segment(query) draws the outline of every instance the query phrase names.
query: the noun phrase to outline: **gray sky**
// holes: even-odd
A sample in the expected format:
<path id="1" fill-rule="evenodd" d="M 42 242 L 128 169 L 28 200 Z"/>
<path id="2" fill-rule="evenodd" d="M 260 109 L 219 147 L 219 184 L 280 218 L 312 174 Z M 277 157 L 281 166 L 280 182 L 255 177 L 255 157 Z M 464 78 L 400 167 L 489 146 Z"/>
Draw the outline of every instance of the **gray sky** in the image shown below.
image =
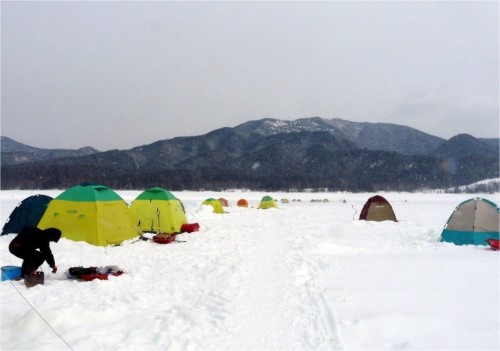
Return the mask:
<path id="1" fill-rule="evenodd" d="M 446 139 L 460 133 L 468 133 L 478 137 L 499 137 L 499 2 L 463 1 L 414 2 L 144 2 L 17 2 L 1 1 L 1 134 L 26 144 L 44 148 L 77 148 L 89 145 L 100 150 L 125 149 L 179 136 L 201 135 L 213 130 L 267 117 L 288 120 L 317 116 L 363 122 L 384 122 L 406 125 Z"/>

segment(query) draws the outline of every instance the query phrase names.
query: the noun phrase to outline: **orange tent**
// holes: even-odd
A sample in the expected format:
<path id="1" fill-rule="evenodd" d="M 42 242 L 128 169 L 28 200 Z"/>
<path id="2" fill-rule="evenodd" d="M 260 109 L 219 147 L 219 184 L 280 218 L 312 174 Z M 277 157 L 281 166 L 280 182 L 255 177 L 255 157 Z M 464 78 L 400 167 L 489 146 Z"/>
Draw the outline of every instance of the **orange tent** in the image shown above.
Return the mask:
<path id="1" fill-rule="evenodd" d="M 229 207 L 229 203 L 227 199 L 223 198 L 219 198 L 218 200 L 221 204 L 221 205 L 225 207 Z"/>
<path id="2" fill-rule="evenodd" d="M 248 201 L 245 199 L 240 199 L 239 201 L 238 199 L 237 206 L 240 207 L 248 207 Z"/>

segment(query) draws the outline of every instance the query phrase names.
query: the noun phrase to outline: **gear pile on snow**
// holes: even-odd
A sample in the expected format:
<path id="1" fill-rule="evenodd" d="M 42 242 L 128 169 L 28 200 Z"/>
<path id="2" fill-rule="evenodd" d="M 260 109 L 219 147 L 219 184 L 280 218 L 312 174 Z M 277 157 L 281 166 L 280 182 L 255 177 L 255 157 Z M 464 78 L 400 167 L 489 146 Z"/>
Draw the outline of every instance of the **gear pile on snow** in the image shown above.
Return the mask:
<path id="1" fill-rule="evenodd" d="M 116 265 L 111 266 L 97 267 L 70 267 L 66 275 L 70 278 L 74 278 L 79 279 L 86 281 L 90 281 L 96 279 L 103 280 L 107 280 L 109 275 L 118 276 L 125 272 Z"/>

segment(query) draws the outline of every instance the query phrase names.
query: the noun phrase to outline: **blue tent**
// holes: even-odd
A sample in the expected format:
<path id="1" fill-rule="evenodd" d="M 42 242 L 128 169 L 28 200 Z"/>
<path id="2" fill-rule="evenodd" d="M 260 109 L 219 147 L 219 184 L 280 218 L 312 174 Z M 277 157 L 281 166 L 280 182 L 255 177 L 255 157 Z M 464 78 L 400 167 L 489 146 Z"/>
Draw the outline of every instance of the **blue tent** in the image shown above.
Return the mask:
<path id="1" fill-rule="evenodd" d="M 12 233 L 19 233 L 24 226 L 36 226 L 42 217 L 49 203 L 53 198 L 46 195 L 37 194 L 28 197 L 21 201 L 12 212 L 5 224 L 2 230 L 1 235 Z"/>
<path id="2" fill-rule="evenodd" d="M 486 239 L 499 239 L 500 208 L 494 203 L 488 200 L 481 198 L 474 198 L 465 201 L 458 205 L 453 212 L 447 222 L 441 234 L 441 241 L 453 243 L 457 245 L 487 245 Z"/>

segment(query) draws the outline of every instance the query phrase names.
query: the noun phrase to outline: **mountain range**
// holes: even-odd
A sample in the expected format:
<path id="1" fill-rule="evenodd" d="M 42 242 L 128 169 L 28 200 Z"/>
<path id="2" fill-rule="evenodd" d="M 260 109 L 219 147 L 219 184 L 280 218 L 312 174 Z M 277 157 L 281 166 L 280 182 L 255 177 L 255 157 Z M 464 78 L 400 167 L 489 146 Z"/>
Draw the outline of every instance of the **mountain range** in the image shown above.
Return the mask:
<path id="1" fill-rule="evenodd" d="M 416 190 L 426 188 L 447 188 L 475 182 L 484 179 L 499 177 L 499 139 L 480 139 L 467 134 L 461 134 L 446 140 L 406 126 L 382 123 L 353 122 L 340 119 L 327 119 L 312 117 L 290 121 L 267 118 L 247 122 L 232 128 L 221 128 L 200 136 L 180 137 L 159 141 L 125 150 L 113 150 L 101 152 L 90 147 L 84 147 L 77 150 L 41 149 L 22 144 L 2 135 L 1 142 L 1 189 L 26 188 L 33 189 L 64 188 L 87 182 L 103 184 L 116 189 L 142 189 L 158 186 L 173 190 L 221 190 L 233 188 L 245 188 L 253 190 L 298 190 L 302 189 L 364 191 L 389 190 Z"/>

